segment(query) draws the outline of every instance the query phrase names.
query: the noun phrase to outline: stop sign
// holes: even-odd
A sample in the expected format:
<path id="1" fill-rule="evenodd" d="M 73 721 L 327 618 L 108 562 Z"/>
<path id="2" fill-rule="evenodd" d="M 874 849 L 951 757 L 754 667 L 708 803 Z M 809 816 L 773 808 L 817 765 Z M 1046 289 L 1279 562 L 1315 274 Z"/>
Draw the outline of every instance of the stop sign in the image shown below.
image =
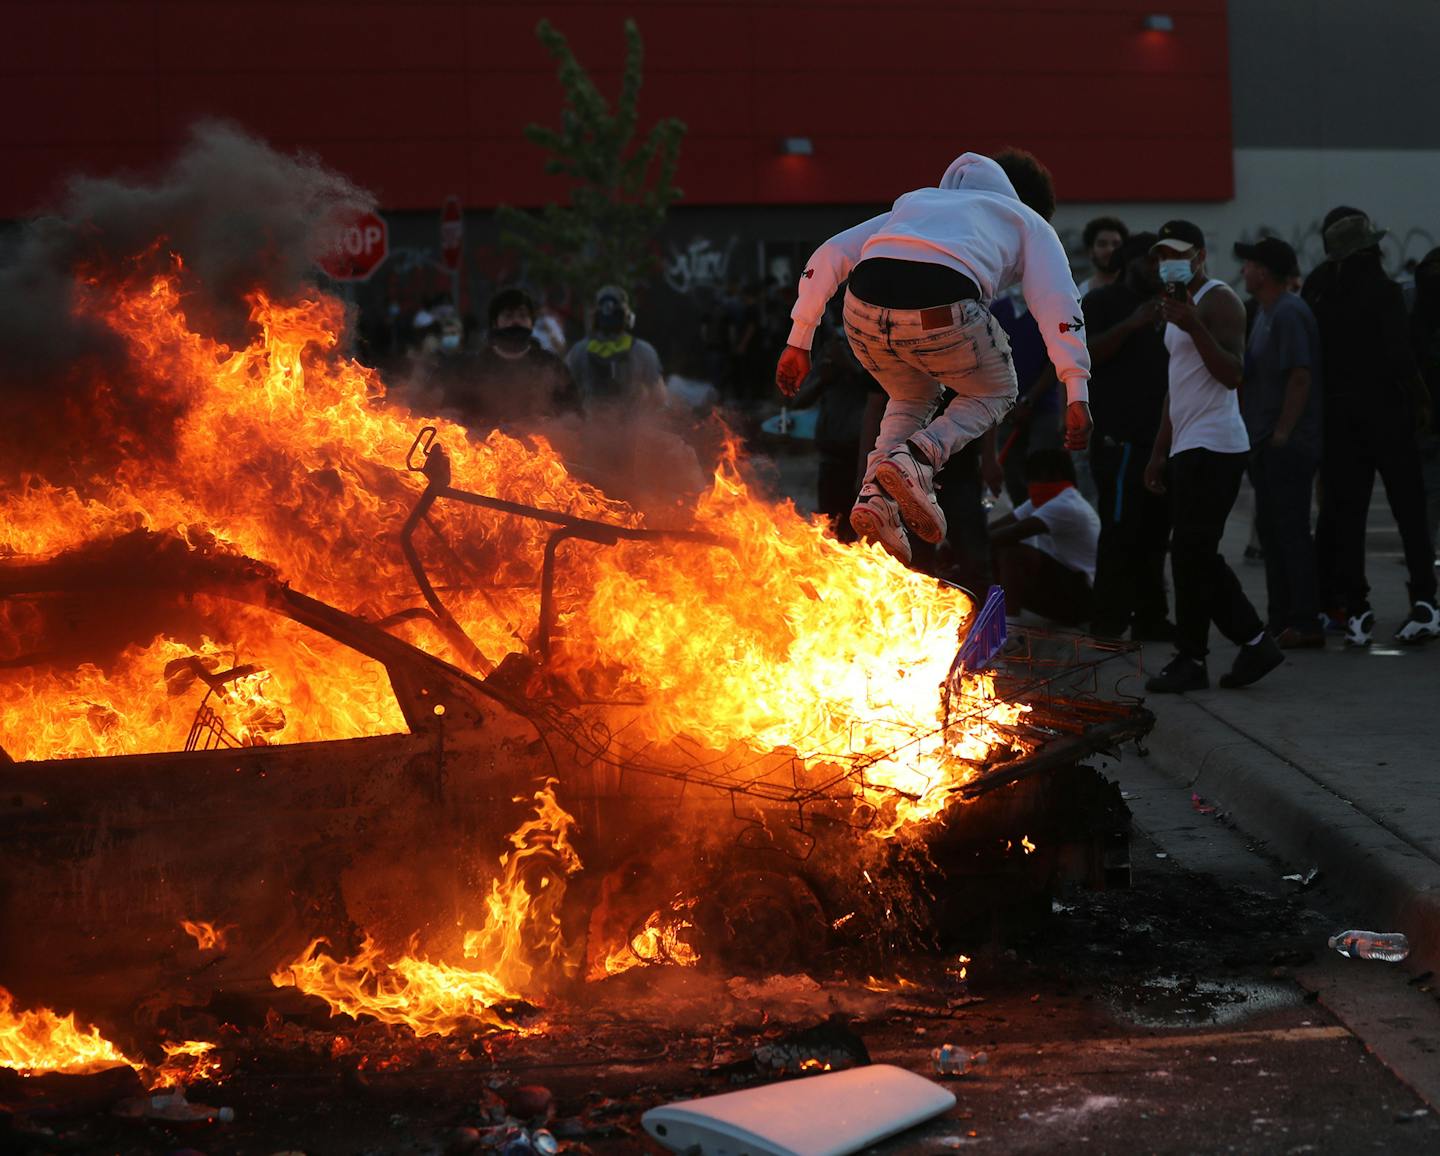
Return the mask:
<path id="1" fill-rule="evenodd" d="M 459 197 L 453 195 L 446 198 L 442 209 L 441 220 L 441 248 L 443 264 L 453 272 L 461 267 L 463 247 L 463 214 Z"/>
<path id="2" fill-rule="evenodd" d="M 319 267 L 333 279 L 339 281 L 363 281 L 369 278 L 388 254 L 388 224 L 378 213 L 369 210 L 335 220 L 327 231 L 329 243 L 318 260 Z"/>

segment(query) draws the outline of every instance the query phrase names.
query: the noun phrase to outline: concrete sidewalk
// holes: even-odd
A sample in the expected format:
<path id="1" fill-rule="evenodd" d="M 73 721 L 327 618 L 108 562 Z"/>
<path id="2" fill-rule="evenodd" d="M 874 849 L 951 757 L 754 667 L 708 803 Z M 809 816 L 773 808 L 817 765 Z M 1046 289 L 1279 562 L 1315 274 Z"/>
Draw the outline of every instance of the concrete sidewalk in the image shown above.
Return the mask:
<path id="1" fill-rule="evenodd" d="M 1289 652 L 1286 664 L 1250 688 L 1146 698 L 1159 721 L 1147 744 L 1152 768 L 1230 813 L 1239 828 L 1302 873 L 1314 865 L 1362 929 L 1405 932 L 1410 938 L 1415 965 L 1440 969 L 1440 678 L 1440 641 L 1417 648 L 1398 648 L 1390 638 L 1409 610 L 1397 534 L 1383 499 L 1378 496 L 1371 513 L 1369 575 L 1377 624 L 1374 645 L 1367 650 L 1345 650 L 1337 637 L 1325 651 Z M 1250 526 L 1250 495 L 1247 487 L 1230 520 L 1223 549 L 1261 615 L 1265 616 L 1264 566 L 1241 562 Z M 1212 686 L 1233 660 L 1235 647 L 1213 633 L 1209 666 Z M 1145 667 L 1154 674 L 1170 658 L 1169 647 L 1146 646 Z"/>

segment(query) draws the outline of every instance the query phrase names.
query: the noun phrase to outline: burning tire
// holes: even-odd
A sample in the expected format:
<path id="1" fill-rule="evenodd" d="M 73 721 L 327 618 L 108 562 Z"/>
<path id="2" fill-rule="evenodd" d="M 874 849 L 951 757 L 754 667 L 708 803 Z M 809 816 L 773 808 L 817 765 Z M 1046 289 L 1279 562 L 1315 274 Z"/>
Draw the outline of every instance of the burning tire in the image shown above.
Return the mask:
<path id="1" fill-rule="evenodd" d="M 725 875 L 704 891 L 694 913 L 702 954 L 733 974 L 772 974 L 813 968 L 816 960 L 828 947 L 830 930 L 822 905 L 808 883 L 799 874 L 765 870 L 749 870 Z"/>

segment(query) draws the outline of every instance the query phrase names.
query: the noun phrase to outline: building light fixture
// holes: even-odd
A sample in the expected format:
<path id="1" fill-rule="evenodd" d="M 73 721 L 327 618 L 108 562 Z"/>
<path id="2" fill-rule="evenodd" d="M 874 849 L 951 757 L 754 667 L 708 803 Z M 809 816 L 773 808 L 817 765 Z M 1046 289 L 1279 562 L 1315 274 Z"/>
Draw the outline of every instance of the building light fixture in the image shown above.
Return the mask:
<path id="1" fill-rule="evenodd" d="M 1142 23 L 1143 28 L 1148 31 L 1166 33 L 1172 33 L 1175 29 L 1174 19 L 1170 14 L 1156 13 L 1145 16 Z"/>
<path id="2" fill-rule="evenodd" d="M 792 156 L 811 156 L 814 152 L 812 139 L 806 136 L 797 136 L 782 138 L 780 151 L 783 155 Z"/>

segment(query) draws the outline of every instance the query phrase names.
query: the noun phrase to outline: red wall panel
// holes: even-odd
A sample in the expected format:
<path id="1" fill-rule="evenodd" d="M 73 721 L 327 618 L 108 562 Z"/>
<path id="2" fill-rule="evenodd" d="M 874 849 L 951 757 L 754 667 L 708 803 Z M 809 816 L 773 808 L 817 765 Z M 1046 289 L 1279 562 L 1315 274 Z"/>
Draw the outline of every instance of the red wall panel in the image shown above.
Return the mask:
<path id="1" fill-rule="evenodd" d="M 1223 200 L 1233 192 L 1224 0 L 903 0 L 812 3 L 694 0 L 550 4 L 446 0 L 405 3 L 130 0 L 126 3 L 0 0 L 9 42 L 0 50 L 0 98 L 12 112 L 0 132 L 8 179 L 0 189 L 0 216 L 21 216 L 51 198 L 73 171 L 144 170 L 171 155 L 197 117 L 227 117 L 285 149 L 305 148 L 374 190 L 387 209 L 430 208 L 455 191 L 469 207 L 539 203 L 564 193 L 522 131 L 528 122 L 558 123 L 561 97 L 552 64 L 532 33 L 541 15 L 560 27 L 608 94 L 618 88 L 623 18 L 634 15 L 647 41 L 642 123 L 673 114 L 689 124 L 678 178 L 689 203 L 877 203 L 936 179 L 956 152 L 1015 144 L 1035 150 L 1054 170 L 1063 200 Z M 810 136 L 813 157 L 780 157 L 781 137 Z M 1159 9 L 1175 17 L 1174 34 L 1145 32 L 1141 18 Z"/>

